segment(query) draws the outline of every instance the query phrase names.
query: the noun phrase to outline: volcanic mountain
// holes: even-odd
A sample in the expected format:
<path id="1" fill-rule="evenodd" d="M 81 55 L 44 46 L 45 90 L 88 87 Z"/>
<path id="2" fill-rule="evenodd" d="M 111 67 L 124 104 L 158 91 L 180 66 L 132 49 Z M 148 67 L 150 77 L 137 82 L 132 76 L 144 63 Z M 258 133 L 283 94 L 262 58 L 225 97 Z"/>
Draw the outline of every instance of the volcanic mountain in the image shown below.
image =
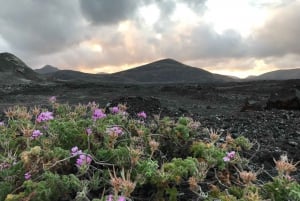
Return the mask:
<path id="1" fill-rule="evenodd" d="M 44 74 L 53 73 L 60 70 L 59 68 L 49 65 L 47 65 L 43 66 L 43 67 L 39 69 L 35 69 L 35 73 L 36 72 L 40 74 Z"/>
<path id="2" fill-rule="evenodd" d="M 286 70 L 278 70 L 269 72 L 256 76 L 250 76 L 246 79 L 251 80 L 283 80 L 296 79 L 300 79 L 300 69 L 288 69 Z"/>
<path id="3" fill-rule="evenodd" d="M 29 67 L 20 59 L 14 55 L 9 53 L 0 53 L 0 84 L 13 84 L 28 83 L 32 82 L 41 81 L 42 79 L 38 74 Z"/>
<path id="4" fill-rule="evenodd" d="M 193 83 L 202 83 L 215 82 L 236 81 L 233 78 L 226 76 L 211 73 L 205 70 L 198 68 L 189 66 L 172 59 L 162 59 L 164 60 L 159 60 L 148 64 L 124 71 L 112 74 L 117 76 L 134 80 L 138 82 L 147 83 L 182 83 L 186 82 Z"/>
<path id="5" fill-rule="evenodd" d="M 116 75 L 106 74 L 96 74 L 84 73 L 79 71 L 67 70 L 61 70 L 51 73 L 44 74 L 44 75 L 48 80 L 55 81 L 75 81 L 94 82 L 106 82 L 125 83 L 131 83 L 136 81 L 129 79 L 125 77 L 121 77 Z"/>

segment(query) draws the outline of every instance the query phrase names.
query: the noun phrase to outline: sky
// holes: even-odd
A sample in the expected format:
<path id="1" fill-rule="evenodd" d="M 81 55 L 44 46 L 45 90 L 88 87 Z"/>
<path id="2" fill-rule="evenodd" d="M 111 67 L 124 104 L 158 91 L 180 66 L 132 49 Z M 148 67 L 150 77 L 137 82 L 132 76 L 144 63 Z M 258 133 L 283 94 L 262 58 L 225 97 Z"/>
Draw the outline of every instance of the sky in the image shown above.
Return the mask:
<path id="1" fill-rule="evenodd" d="M 35 69 L 48 64 L 64 69 L 77 70 L 90 73 L 97 73 L 102 72 L 111 73 L 120 71 L 165 58 L 171 58 L 188 65 L 201 68 L 214 73 L 236 76 L 243 78 L 249 75 L 258 75 L 272 70 L 283 69 L 300 68 L 300 0 L 42 0 L 0 0 L 0 52 L 9 52 L 15 54 L 31 67 Z"/>

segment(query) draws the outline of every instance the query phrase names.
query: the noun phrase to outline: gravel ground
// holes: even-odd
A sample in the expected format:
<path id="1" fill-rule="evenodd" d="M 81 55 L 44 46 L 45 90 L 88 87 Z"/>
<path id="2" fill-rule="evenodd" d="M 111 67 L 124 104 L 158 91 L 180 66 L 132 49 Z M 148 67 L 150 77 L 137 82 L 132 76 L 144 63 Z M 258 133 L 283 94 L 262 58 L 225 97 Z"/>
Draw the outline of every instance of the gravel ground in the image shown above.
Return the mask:
<path id="1" fill-rule="evenodd" d="M 44 85 L 5 86 L 0 88 L 0 110 L 2 111 L 9 106 L 16 104 L 31 106 L 32 105 L 47 105 L 48 98 L 53 95 L 57 96 L 58 101 L 63 103 L 67 102 L 71 104 L 84 103 L 91 101 L 96 101 L 102 106 L 109 104 L 114 105 L 120 102 L 126 103 L 129 107 L 129 112 L 132 114 L 143 110 L 149 114 L 158 114 L 176 117 L 183 115 L 192 117 L 197 120 L 199 120 L 203 127 L 212 128 L 217 130 L 225 136 L 227 132 L 231 133 L 233 137 L 243 135 L 250 139 L 255 145 L 253 150 L 247 153 L 256 166 L 255 169 L 262 167 L 272 175 L 276 173 L 273 158 L 278 159 L 280 155 L 285 153 L 295 162 L 300 160 L 300 109 L 296 110 L 280 110 L 276 109 L 266 110 L 264 108 L 271 94 L 279 90 L 295 88 L 300 90 L 300 80 L 293 80 L 291 81 L 267 81 L 202 85 L 193 84 L 189 85 L 178 85 L 174 84 L 164 85 L 116 85 L 100 84 L 64 83 Z M 253 100 L 260 106 L 241 112 L 246 100 Z M 293 175 L 296 180 L 300 181 L 300 172 L 299 170 Z M 4 118 L 3 113 L 0 116 L 0 120 Z M 263 178 L 267 178 L 267 175 L 262 175 Z"/>

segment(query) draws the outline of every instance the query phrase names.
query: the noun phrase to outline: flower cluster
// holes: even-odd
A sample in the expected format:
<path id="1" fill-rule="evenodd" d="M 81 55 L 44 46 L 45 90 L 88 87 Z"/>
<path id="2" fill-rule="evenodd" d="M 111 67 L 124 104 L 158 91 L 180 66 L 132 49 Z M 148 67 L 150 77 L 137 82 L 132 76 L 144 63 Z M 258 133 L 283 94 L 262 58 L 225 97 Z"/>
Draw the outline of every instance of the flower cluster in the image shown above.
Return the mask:
<path id="1" fill-rule="evenodd" d="M 56 96 L 53 96 L 49 98 L 49 102 L 53 104 L 54 103 L 56 102 Z"/>
<path id="2" fill-rule="evenodd" d="M 106 201 L 114 201 L 115 199 L 114 200 L 113 195 L 110 194 L 107 198 Z M 126 198 L 123 196 L 119 196 L 117 201 L 126 201 Z"/>
<path id="3" fill-rule="evenodd" d="M 41 112 L 37 118 L 36 120 L 38 123 L 48 121 L 54 119 L 53 114 L 52 112 L 47 111 L 45 112 Z"/>
<path id="4" fill-rule="evenodd" d="M 122 128 L 121 128 L 117 126 L 113 126 L 115 127 L 107 128 L 106 133 L 107 131 L 108 135 L 113 136 L 119 136 L 123 135 L 123 131 Z"/>
<path id="5" fill-rule="evenodd" d="M 116 114 L 120 112 L 120 110 L 118 106 L 117 106 L 110 108 L 110 112 L 113 114 Z"/>
<path id="6" fill-rule="evenodd" d="M 106 114 L 100 109 L 95 109 L 93 114 L 92 117 L 95 122 L 98 118 L 99 119 L 106 117 Z"/>
<path id="7" fill-rule="evenodd" d="M 226 163 L 227 162 L 234 159 L 235 155 L 235 151 L 230 151 L 232 152 L 227 152 L 225 157 L 223 157 L 223 159 Z"/>
<path id="8" fill-rule="evenodd" d="M 76 156 L 79 155 L 79 156 L 76 161 L 76 166 L 80 167 L 84 165 L 87 165 L 91 163 L 92 159 L 90 156 L 83 153 L 82 150 L 78 150 L 80 149 L 76 146 L 71 149 L 71 154 L 72 156 Z"/>
<path id="9" fill-rule="evenodd" d="M 76 145 L 75 147 L 72 147 L 71 151 L 71 155 L 74 156 L 84 153 L 80 150 L 79 149 Z"/>
<path id="10" fill-rule="evenodd" d="M 32 132 L 31 139 L 35 139 L 44 134 L 39 131 L 41 130 L 35 130 Z"/>
<path id="11" fill-rule="evenodd" d="M 79 155 L 79 156 L 76 161 L 76 165 L 79 167 L 84 166 L 82 165 L 87 165 L 91 163 L 92 159 L 90 156 L 83 154 Z"/>
<path id="12" fill-rule="evenodd" d="M 86 133 L 88 136 L 92 134 L 92 129 L 90 128 L 86 128 Z"/>
<path id="13" fill-rule="evenodd" d="M 29 180 L 31 177 L 31 176 L 30 172 L 26 172 L 24 175 L 25 180 Z"/>
<path id="14" fill-rule="evenodd" d="M 145 119 L 147 118 L 147 114 L 143 111 L 141 112 L 140 112 L 136 115 L 140 118 Z"/>

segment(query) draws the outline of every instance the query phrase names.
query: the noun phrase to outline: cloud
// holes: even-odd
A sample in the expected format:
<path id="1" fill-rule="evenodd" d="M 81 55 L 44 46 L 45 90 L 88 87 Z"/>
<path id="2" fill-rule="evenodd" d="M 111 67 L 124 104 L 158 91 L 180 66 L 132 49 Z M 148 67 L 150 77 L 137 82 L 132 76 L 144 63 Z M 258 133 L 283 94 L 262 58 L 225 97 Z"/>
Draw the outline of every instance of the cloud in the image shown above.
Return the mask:
<path id="1" fill-rule="evenodd" d="M 212 28 L 204 24 L 202 24 L 194 28 L 194 27 L 187 30 L 177 31 L 179 34 L 172 36 L 171 32 L 167 38 L 171 39 L 172 43 L 166 42 L 164 49 L 164 54 L 176 58 L 187 60 L 199 59 L 233 57 L 243 57 L 246 53 L 246 49 L 243 43 L 243 40 L 239 34 L 234 31 L 230 30 L 222 34 L 217 34 Z M 172 46 L 176 43 L 176 47 Z"/>
<path id="2" fill-rule="evenodd" d="M 88 20 L 94 24 L 99 25 L 97 24 L 104 25 L 111 24 L 120 22 L 121 21 L 129 19 L 135 15 L 136 9 L 137 9 L 139 5 L 139 1 L 133 0 L 80 0 L 80 6 L 82 11 L 84 15 Z"/>
<path id="3" fill-rule="evenodd" d="M 73 45 L 76 41 L 80 40 L 80 35 L 83 30 L 83 25 L 84 23 L 81 18 L 76 1 L 68 0 L 60 1 L 62 0 L 44 1 L 31 1 L 27 0 L 23 1 L 10 0 L 10 1 L 1 0 L 0 15 L 0 32 L 2 37 L 12 48 L 16 52 L 21 55 L 28 55 L 32 56 L 35 54 L 39 55 L 44 54 L 50 54 L 57 51 L 60 51 L 65 48 L 68 48 Z"/>
<path id="4" fill-rule="evenodd" d="M 215 71 L 221 71 L 225 68 L 237 72 L 249 70 L 264 71 L 269 68 L 280 68 L 299 67 L 300 43 L 298 39 L 300 32 L 299 19 L 300 1 L 290 0 L 285 1 L 279 0 L 264 0 L 259 3 L 253 1 L 254 6 L 267 10 L 271 15 L 262 27 L 258 28 L 247 38 L 236 30 L 227 30 L 218 33 L 210 22 L 203 17 L 206 11 L 207 0 L 143 0 L 139 1 L 133 0 L 55 0 L 49 1 L 26 0 L 22 1 L 12 0 L 8 1 L 0 0 L 0 51 L 9 51 L 17 55 L 34 68 L 40 67 L 45 64 L 49 64 L 63 68 L 78 70 L 84 69 L 91 72 L 108 70 L 112 72 L 120 70 L 136 65 L 164 58 L 173 58 L 185 63 Z M 151 8 L 148 14 L 143 16 L 143 9 Z M 151 15 L 151 10 L 156 12 L 155 19 Z M 150 18 L 150 23 L 145 22 Z"/>
<path id="5" fill-rule="evenodd" d="M 284 56 L 288 54 L 295 54 L 300 55 L 300 42 L 299 38 L 300 34 L 300 28 L 299 24 L 300 14 L 300 1 L 293 1 L 292 3 L 279 7 L 275 8 L 270 19 L 266 22 L 264 26 L 256 30 L 252 37 L 248 40 L 251 50 L 251 54 L 258 57 L 279 57 Z"/>

